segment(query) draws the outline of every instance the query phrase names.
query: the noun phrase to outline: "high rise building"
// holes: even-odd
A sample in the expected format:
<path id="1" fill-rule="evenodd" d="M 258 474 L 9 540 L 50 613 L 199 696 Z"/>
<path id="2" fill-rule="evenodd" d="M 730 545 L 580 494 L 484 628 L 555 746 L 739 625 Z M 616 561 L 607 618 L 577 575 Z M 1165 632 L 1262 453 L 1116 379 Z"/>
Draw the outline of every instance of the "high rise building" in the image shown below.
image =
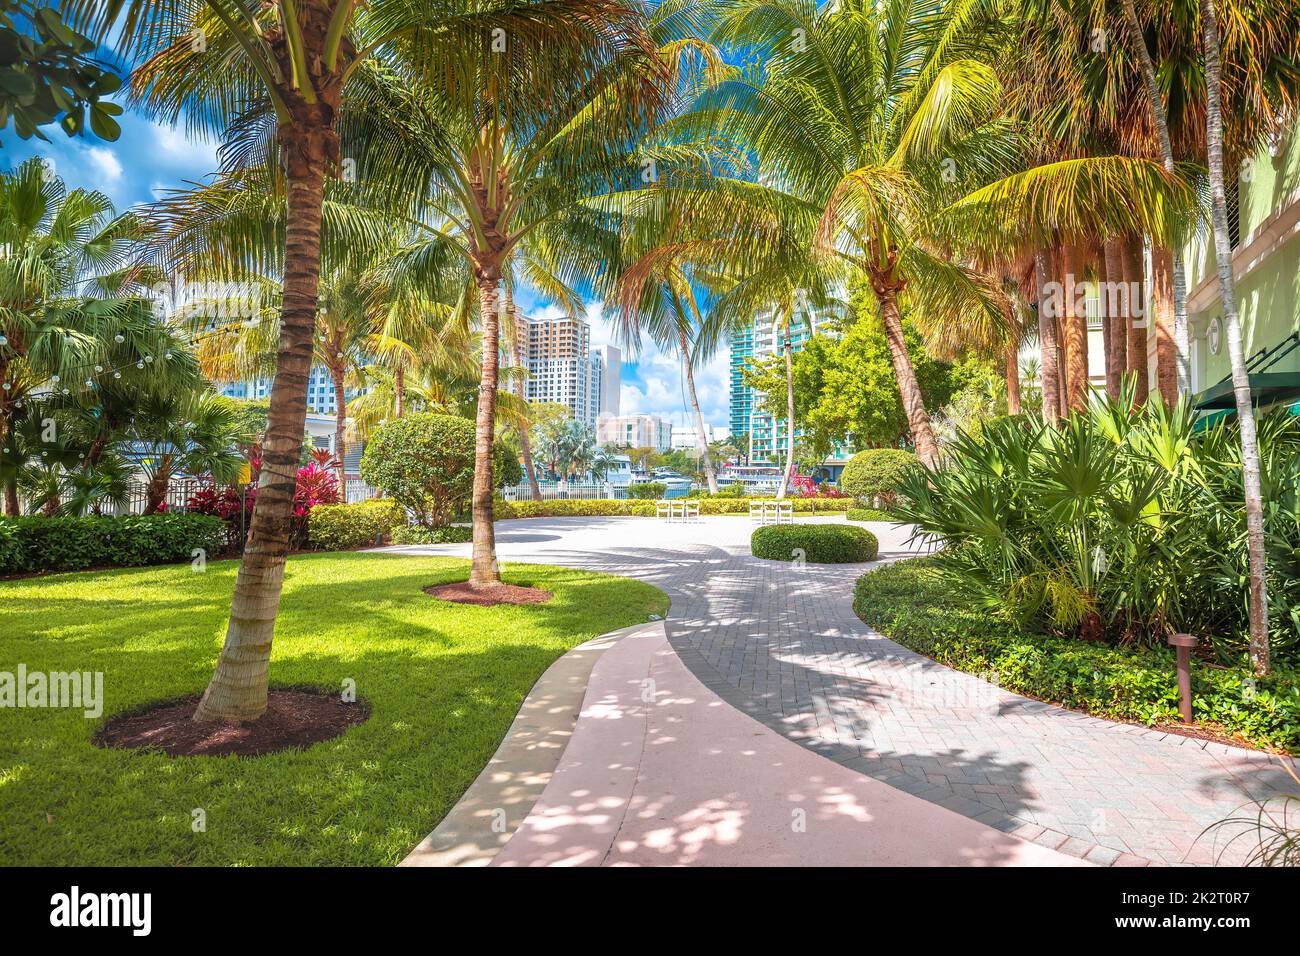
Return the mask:
<path id="1" fill-rule="evenodd" d="M 782 461 L 786 440 L 786 423 L 784 419 L 776 419 L 762 409 L 760 396 L 744 384 L 742 373 L 748 359 L 759 362 L 780 354 L 783 347 L 783 332 L 774 315 L 757 316 L 750 325 L 732 333 L 730 365 L 730 431 L 733 436 L 748 435 L 748 457 L 755 463 Z M 821 325 L 814 314 L 808 321 L 794 324 L 790 330 L 792 350 L 797 354 Z M 796 429 L 796 443 L 802 433 Z"/>
<path id="2" fill-rule="evenodd" d="M 307 404 L 309 411 L 323 415 L 334 415 L 337 410 L 337 402 L 333 384 L 327 368 L 322 365 L 313 365 L 310 372 L 308 383 Z M 266 377 L 232 382 L 221 383 L 216 387 L 219 393 L 228 397 L 243 399 L 261 399 L 269 397 L 273 379 Z M 352 389 L 346 389 L 345 398 L 349 400 L 362 392 Z"/>
<path id="3" fill-rule="evenodd" d="M 575 316 L 537 319 L 526 316 L 518 329 L 521 361 L 529 373 L 525 387 L 525 397 L 532 402 L 562 404 L 569 408 L 574 418 L 594 427 L 599 410 L 602 387 L 607 372 L 598 354 L 590 350 L 590 329 L 586 321 Z"/>
<path id="4" fill-rule="evenodd" d="M 592 355 L 597 358 L 600 366 L 600 385 L 598 391 L 599 396 L 597 410 L 598 415 L 618 416 L 620 411 L 621 373 L 621 350 L 611 345 L 597 346 Z"/>
<path id="5" fill-rule="evenodd" d="M 596 428 L 597 442 L 602 445 L 613 444 L 638 448 L 651 447 L 660 452 L 667 451 L 672 447 L 673 427 L 669 421 L 650 415 L 607 416 L 603 415 L 597 419 Z"/>

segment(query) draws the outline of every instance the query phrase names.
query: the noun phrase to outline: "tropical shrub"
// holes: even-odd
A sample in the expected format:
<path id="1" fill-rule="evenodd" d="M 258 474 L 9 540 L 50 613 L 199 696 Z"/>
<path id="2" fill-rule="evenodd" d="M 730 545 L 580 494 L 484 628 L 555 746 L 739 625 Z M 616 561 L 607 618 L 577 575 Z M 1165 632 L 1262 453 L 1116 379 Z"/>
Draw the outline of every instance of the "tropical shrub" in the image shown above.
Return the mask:
<path id="1" fill-rule="evenodd" d="M 982 612 L 1064 636 L 1159 645 L 1173 632 L 1190 632 L 1208 641 L 1218 661 L 1234 661 L 1246 648 L 1248 582 L 1239 441 L 1232 423 L 1198 431 L 1187 407 L 1168 408 L 1154 400 L 1138 411 L 1102 396 L 1057 428 L 1027 417 L 986 422 L 977 437 L 960 433 L 946 448 L 945 467 L 933 474 L 913 474 L 904 481 L 894 515 L 945 541 L 935 566 Z M 1261 419 L 1259 432 L 1265 497 L 1273 653 L 1279 661 L 1294 655 L 1300 630 L 1296 609 L 1300 599 L 1300 427 L 1292 417 L 1274 414 Z"/>
<path id="2" fill-rule="evenodd" d="M 388 420 L 373 433 L 362 456 L 360 467 L 362 478 L 368 483 L 379 488 L 411 513 L 415 524 L 425 527 L 443 527 L 450 523 L 453 516 L 467 506 L 472 491 L 475 441 L 474 423 L 466 419 L 435 413 L 421 413 Z"/>
<path id="3" fill-rule="evenodd" d="M 146 516 L 28 517 L 0 519 L 0 575 L 47 571 L 66 571 L 105 566 L 138 566 L 191 560 L 195 549 L 213 557 L 221 551 L 224 540 L 223 522 L 215 516 L 164 513 Z"/>
<path id="4" fill-rule="evenodd" d="M 1134 644 L 1115 646 L 1056 636 L 992 616 L 975 604 L 943 569 L 940 557 L 901 561 L 865 573 L 855 585 L 854 608 L 859 618 L 894 641 L 949 666 L 983 677 L 1009 690 L 1109 718 L 1149 725 L 1179 722 L 1175 651 L 1167 646 Z M 1300 669 L 1278 666 L 1268 678 L 1255 679 L 1246 661 L 1226 668 L 1197 660 L 1191 666 L 1194 719 L 1260 745 L 1300 751 Z"/>
<path id="5" fill-rule="evenodd" d="M 691 489 L 685 497 L 695 499 L 738 498 L 746 497 L 744 484 L 740 482 L 734 482 L 728 485 L 721 486 L 717 493 L 711 493 L 706 489 Z"/>
<path id="6" fill-rule="evenodd" d="M 887 511 L 892 508 L 899 488 L 908 475 L 917 469 L 917 459 L 913 453 L 902 449 L 885 448 L 868 450 L 856 453 L 844 467 L 839 483 L 841 488 L 865 507 L 879 507 Z"/>
<path id="7" fill-rule="evenodd" d="M 403 526 L 405 517 L 398 505 L 390 499 L 373 499 L 355 504 L 320 505 L 311 509 L 308 518 L 308 540 L 311 548 L 321 550 L 341 550 L 383 544 L 389 537 L 394 524 Z"/>
<path id="8" fill-rule="evenodd" d="M 627 488 L 627 495 L 629 499 L 655 500 L 663 498 L 667 490 L 667 484 L 654 482 L 632 483 Z"/>
<path id="9" fill-rule="evenodd" d="M 391 539 L 394 545 L 410 545 L 456 543 L 468 542 L 472 540 L 472 527 L 465 525 L 449 525 L 441 527 L 427 527 L 416 525 L 399 526 L 393 529 Z"/>
<path id="10" fill-rule="evenodd" d="M 786 524 L 764 526 L 755 530 L 751 537 L 751 551 L 755 557 L 785 561 L 802 560 L 814 563 L 856 563 L 874 560 L 878 553 L 878 540 L 870 531 L 858 527 L 834 524 Z"/>

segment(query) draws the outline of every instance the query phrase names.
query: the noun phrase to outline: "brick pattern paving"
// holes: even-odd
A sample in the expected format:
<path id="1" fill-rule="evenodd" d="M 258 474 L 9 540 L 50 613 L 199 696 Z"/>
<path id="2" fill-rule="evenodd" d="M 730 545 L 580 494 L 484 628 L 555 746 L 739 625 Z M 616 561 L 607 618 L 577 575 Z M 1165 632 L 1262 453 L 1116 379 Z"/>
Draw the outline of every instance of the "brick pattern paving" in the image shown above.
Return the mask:
<path id="1" fill-rule="evenodd" d="M 1102 720 L 1019 696 L 915 654 L 868 628 L 851 611 L 852 584 L 864 566 L 796 566 L 752 558 L 747 544 L 751 525 L 743 518 L 709 518 L 696 525 L 669 525 L 634 519 L 552 519 L 504 523 L 498 526 L 498 549 L 504 561 L 533 560 L 632 575 L 660 586 L 673 598 L 666 629 L 673 648 L 700 680 L 733 705 L 804 746 L 868 776 L 1007 832 L 1103 865 L 1237 863 L 1252 841 L 1200 835 L 1208 825 L 1236 814 L 1245 804 L 1297 789 L 1274 756 Z M 909 554 L 901 532 L 880 526 L 883 561 Z"/>

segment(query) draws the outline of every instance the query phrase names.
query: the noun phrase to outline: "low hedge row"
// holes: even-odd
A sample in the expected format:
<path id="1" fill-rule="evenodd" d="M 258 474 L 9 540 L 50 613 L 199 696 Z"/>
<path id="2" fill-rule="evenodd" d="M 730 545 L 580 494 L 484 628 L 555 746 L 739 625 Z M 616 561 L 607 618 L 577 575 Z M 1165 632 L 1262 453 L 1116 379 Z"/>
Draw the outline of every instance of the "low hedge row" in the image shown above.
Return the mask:
<path id="1" fill-rule="evenodd" d="M 874 560 L 878 553 L 878 540 L 870 531 L 854 526 L 835 524 L 785 524 L 760 527 L 751 535 L 751 551 L 755 557 L 787 561 L 802 560 L 813 563 L 856 563 Z"/>
<path id="2" fill-rule="evenodd" d="M 404 518 L 401 508 L 391 499 L 374 499 L 359 503 L 336 505 L 318 505 L 312 508 L 308 518 L 308 538 L 310 547 L 320 550 L 342 550 L 382 544 L 389 538 L 395 525 L 400 527 Z"/>
<path id="3" fill-rule="evenodd" d="M 139 566 L 192 560 L 194 549 L 200 549 L 210 558 L 222 552 L 225 540 L 225 525 L 221 518 L 209 515 L 157 514 L 148 516 L 26 517 L 0 519 L 0 576 L 45 571 L 68 571 L 103 566 Z"/>
<path id="4" fill-rule="evenodd" d="M 897 520 L 894 516 L 887 512 L 872 508 L 863 508 L 855 507 L 849 509 L 846 514 L 847 521 L 877 521 L 892 522 Z"/>
<path id="5" fill-rule="evenodd" d="M 526 500 L 509 502 L 498 499 L 493 507 L 496 520 L 519 518 L 576 516 L 655 516 L 656 502 L 647 500 L 567 499 L 539 501 Z M 794 511 L 800 513 L 844 513 L 851 503 L 851 499 L 790 498 Z M 698 499 L 701 515 L 748 514 L 750 498 L 720 498 Z"/>
<path id="6" fill-rule="evenodd" d="M 403 525 L 393 528 L 390 542 L 395 545 L 410 545 L 456 543 L 472 542 L 472 527 L 462 525 L 451 525 L 440 527 L 425 527 L 417 525 Z"/>
<path id="7" fill-rule="evenodd" d="M 861 619 L 900 644 L 956 669 L 980 675 L 1004 688 L 1111 719 L 1152 725 L 1179 722 L 1174 650 L 1164 647 L 1121 647 L 1031 633 L 1012 623 L 997 620 L 960 599 L 927 559 L 913 559 L 864 573 L 855 586 L 854 610 Z M 1246 663 L 1229 668 L 1194 660 L 1192 671 L 1193 709 L 1196 720 L 1261 746 L 1300 752 L 1300 670 L 1279 667 L 1266 679 L 1254 679 Z"/>

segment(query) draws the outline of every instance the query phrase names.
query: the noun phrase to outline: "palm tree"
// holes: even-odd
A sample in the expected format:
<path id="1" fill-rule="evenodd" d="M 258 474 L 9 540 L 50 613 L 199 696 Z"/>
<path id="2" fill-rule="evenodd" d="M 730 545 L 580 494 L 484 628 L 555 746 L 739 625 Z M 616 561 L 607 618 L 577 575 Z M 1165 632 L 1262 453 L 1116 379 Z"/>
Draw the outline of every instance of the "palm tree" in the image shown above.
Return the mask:
<path id="1" fill-rule="evenodd" d="M 145 226 L 134 214 L 115 216 L 110 200 L 101 193 L 79 189 L 70 191 L 36 158 L 0 176 L 0 292 L 0 477 L 7 515 L 18 514 L 18 478 L 25 460 L 18 442 L 9 440 L 35 392 L 48 392 L 63 403 L 101 407 L 93 398 L 101 388 L 107 396 L 175 383 L 191 386 L 197 379 L 193 360 L 179 349 L 129 265 L 135 242 L 145 234 Z M 121 416 L 101 416 L 102 435 L 125 426 L 129 403 Z M 91 465 L 98 463 L 103 442 L 90 445 Z"/>
<path id="2" fill-rule="evenodd" d="M 891 360 L 919 459 L 931 467 L 938 463 L 937 447 L 903 336 L 900 297 L 913 301 L 921 312 L 956 314 L 998 310 L 989 280 L 926 244 L 924 220 L 940 198 L 987 168 L 988 131 L 995 120 L 1000 87 L 991 68 L 964 55 L 955 40 L 965 28 L 975 4 L 966 0 L 945 6 L 936 17 L 919 16 L 906 0 L 883 3 L 853 0 L 820 7 L 811 0 L 744 0 L 726 8 L 713 40 L 754 51 L 761 66 L 745 77 L 720 83 L 704 94 L 694 114 L 756 159 L 758 183 L 747 191 L 755 203 L 793 223 L 800 212 L 813 217 L 812 235 L 820 252 L 849 264 L 869 281 L 890 346 Z"/>
<path id="3" fill-rule="evenodd" d="M 276 374 L 272 390 L 259 494 L 237 580 L 226 640 L 211 681 L 195 713 L 195 720 L 254 720 L 265 711 L 270 654 L 288 544 L 298 457 L 304 425 L 320 265 L 320 231 L 325 177 L 343 166 L 338 131 L 345 85 L 364 84 L 377 58 L 402 59 L 410 75 L 437 86 L 451 100 L 477 90 L 503 115 L 538 99 L 536 91 L 560 92 L 559 81 L 605 48 L 611 21 L 625 19 L 624 8 L 612 0 L 566 0 L 454 5 L 434 11 L 408 0 L 377 0 L 363 10 L 357 0 L 279 0 L 258 6 L 220 0 L 131 0 L 105 5 L 93 0 L 72 0 L 71 25 L 89 24 L 98 42 L 116 34 L 126 55 L 144 58 L 132 77 L 132 99 L 150 112 L 174 123 L 183 113 L 191 123 L 238 144 L 234 152 L 263 149 L 276 156 L 272 168 L 284 168 L 286 203 L 282 309 Z M 509 37 L 510 56 L 493 56 L 493 37 Z M 495 180 L 479 180 L 479 192 L 499 199 Z M 533 65 L 533 82 L 520 82 L 519 69 Z M 476 61 L 475 69 L 464 71 L 467 59 Z M 490 500 L 490 482 L 479 493 Z"/>
<path id="4" fill-rule="evenodd" d="M 1270 669 L 1267 576 L 1259 450 L 1249 377 L 1245 362 L 1240 319 L 1237 308 L 1234 283 L 1232 247 L 1227 216 L 1224 164 L 1224 132 L 1221 100 L 1222 68 L 1218 22 L 1213 0 L 1200 0 L 1205 64 L 1206 98 L 1206 140 L 1216 267 L 1227 335 L 1234 396 L 1238 414 L 1242 452 L 1242 474 L 1247 526 L 1247 547 L 1250 576 L 1249 627 L 1249 651 L 1253 669 L 1257 676 L 1266 676 Z"/>
<path id="5" fill-rule="evenodd" d="M 166 504 L 171 479 L 179 473 L 195 477 L 209 476 L 220 485 L 236 480 L 245 460 L 238 447 L 253 440 L 235 402 L 217 394 L 196 392 L 185 396 L 152 395 L 138 410 L 132 432 L 135 445 L 143 451 L 141 466 L 146 476 L 146 514 L 154 514 Z"/>
<path id="6" fill-rule="evenodd" d="M 588 45 L 578 52 L 555 48 L 545 73 L 513 59 L 501 66 L 477 49 L 467 48 L 455 59 L 455 71 L 468 80 L 456 96 L 434 102 L 430 136 L 410 135 L 405 145 L 427 175 L 429 193 L 455 227 L 455 233 L 428 232 L 426 249 L 413 249 L 410 258 L 416 262 L 429 250 L 451 248 L 464 258 L 477 291 L 481 342 L 481 372 L 476 423 L 476 466 L 472 500 L 473 547 L 469 585 L 476 588 L 499 584 L 492 519 L 492 451 L 498 395 L 502 282 L 513 257 L 526 238 L 552 246 L 561 238 L 609 227 L 592 203 L 629 182 L 636 167 L 635 147 L 662 113 L 665 97 L 664 71 L 637 11 L 610 6 L 582 22 L 590 28 Z M 396 112 L 409 122 L 429 94 L 415 90 Z M 500 99 L 498 88 L 535 91 L 544 80 L 548 95 Z"/>

